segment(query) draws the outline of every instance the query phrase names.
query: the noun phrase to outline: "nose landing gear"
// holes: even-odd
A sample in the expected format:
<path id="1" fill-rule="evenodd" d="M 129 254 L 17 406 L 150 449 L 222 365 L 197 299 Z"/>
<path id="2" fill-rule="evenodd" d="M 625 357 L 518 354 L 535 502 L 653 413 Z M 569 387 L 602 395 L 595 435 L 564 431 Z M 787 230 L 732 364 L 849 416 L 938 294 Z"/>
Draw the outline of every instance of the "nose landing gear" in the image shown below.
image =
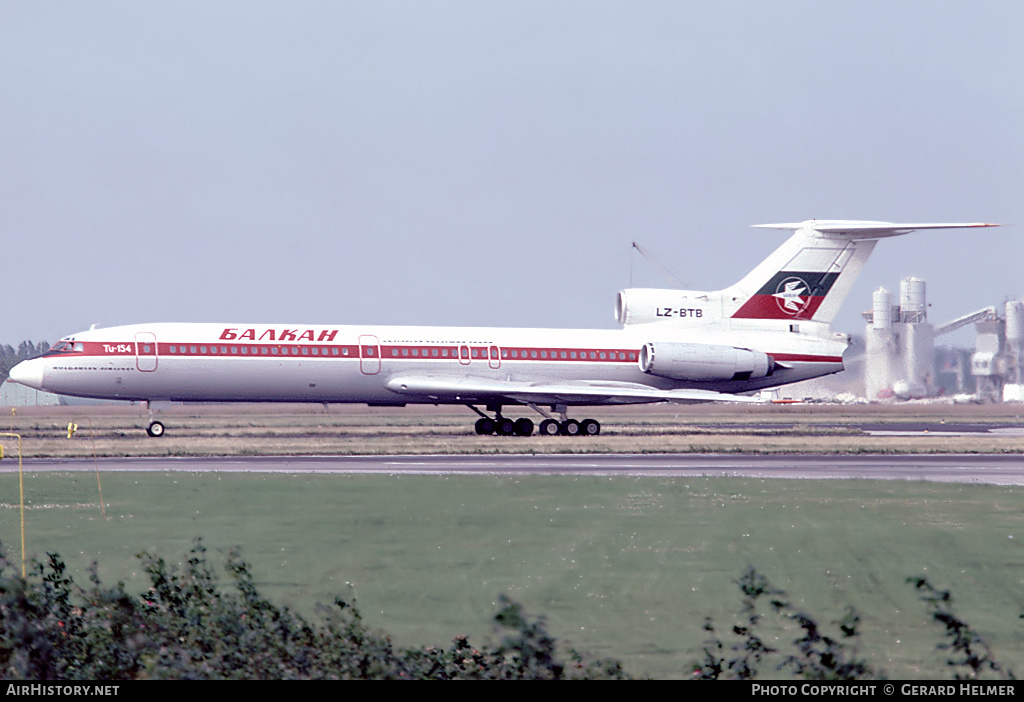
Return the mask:
<path id="1" fill-rule="evenodd" d="M 169 406 L 169 402 L 163 401 L 149 400 L 147 404 L 149 419 L 149 423 L 146 429 L 148 436 L 155 438 L 162 437 L 165 433 L 165 427 L 163 423 L 156 418 L 156 414 Z"/>

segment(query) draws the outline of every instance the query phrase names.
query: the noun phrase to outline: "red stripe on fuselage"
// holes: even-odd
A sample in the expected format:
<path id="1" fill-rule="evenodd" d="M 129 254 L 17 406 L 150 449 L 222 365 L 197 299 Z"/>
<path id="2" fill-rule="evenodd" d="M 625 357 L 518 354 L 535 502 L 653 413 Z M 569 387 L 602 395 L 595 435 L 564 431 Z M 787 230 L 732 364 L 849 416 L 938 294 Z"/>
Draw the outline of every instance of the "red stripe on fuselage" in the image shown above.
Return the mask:
<path id="1" fill-rule="evenodd" d="M 477 361 L 496 360 L 499 353 L 502 361 L 533 361 L 635 363 L 639 352 L 634 349 L 538 347 L 483 345 L 369 345 L 297 344 L 181 343 L 159 342 L 156 356 L 164 358 L 226 357 L 259 358 L 271 357 L 331 360 L 359 359 L 361 347 L 364 357 L 375 357 L 379 351 L 381 360 L 459 360 L 460 347 L 469 348 L 469 358 Z M 77 342 L 82 350 L 59 352 L 50 355 L 64 357 L 136 357 L 136 342 Z M 143 350 L 140 343 L 139 355 L 154 355 Z"/>
<path id="2" fill-rule="evenodd" d="M 158 344 L 158 357 L 165 358 L 226 357 L 235 358 L 295 358 L 327 360 L 357 360 L 361 357 L 359 345 L 229 344 L 174 344 L 162 342 Z M 598 349 L 535 347 L 505 347 L 469 345 L 471 360 L 488 361 L 491 347 L 500 348 L 501 362 L 532 361 L 549 362 L 636 363 L 638 351 L 628 349 Z M 459 345 L 381 345 L 380 360 L 404 360 L 459 361 Z M 136 357 L 134 342 L 76 342 L 82 345 L 82 350 L 46 354 L 50 357 Z M 815 354 L 769 353 L 777 362 L 842 363 L 842 357 Z"/>
<path id="3" fill-rule="evenodd" d="M 842 363 L 842 356 L 833 356 L 805 354 L 771 353 L 770 355 L 776 362 L 802 362 L 825 363 Z"/>

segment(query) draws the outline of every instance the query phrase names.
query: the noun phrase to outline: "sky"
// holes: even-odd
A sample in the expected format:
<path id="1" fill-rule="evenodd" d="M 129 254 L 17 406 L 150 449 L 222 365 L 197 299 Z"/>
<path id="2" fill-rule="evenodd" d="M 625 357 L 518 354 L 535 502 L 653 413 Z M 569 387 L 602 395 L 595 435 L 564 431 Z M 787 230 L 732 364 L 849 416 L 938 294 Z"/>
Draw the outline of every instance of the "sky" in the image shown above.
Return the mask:
<path id="1" fill-rule="evenodd" d="M 1024 4 L 1017 0 L 823 1 L 410 1 L 27 2 L 0 0 L 0 343 L 49 340 L 96 326 L 151 322 L 378 324 L 614 328 L 614 296 L 623 287 L 672 287 L 631 245 L 638 241 L 692 290 L 719 290 L 738 280 L 785 239 L 786 234 L 749 225 L 821 219 L 1003 223 L 1000 229 L 920 232 L 880 242 L 833 327 L 861 334 L 873 290 L 912 275 L 926 280 L 933 324 L 1022 295 L 1024 196 Z"/>

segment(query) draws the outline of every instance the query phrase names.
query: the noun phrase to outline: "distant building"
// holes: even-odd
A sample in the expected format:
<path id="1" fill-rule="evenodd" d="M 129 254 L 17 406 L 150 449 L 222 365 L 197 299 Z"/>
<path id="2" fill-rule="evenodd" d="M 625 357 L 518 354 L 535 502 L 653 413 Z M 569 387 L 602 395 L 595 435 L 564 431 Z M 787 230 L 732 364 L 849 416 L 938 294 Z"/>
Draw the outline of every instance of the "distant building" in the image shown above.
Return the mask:
<path id="1" fill-rule="evenodd" d="M 975 401 L 1024 401 L 1024 302 L 1011 299 L 1005 303 L 1005 317 L 995 305 L 984 308 L 934 327 L 927 322 L 924 280 L 908 278 L 901 281 L 899 305 L 891 305 L 889 293 L 882 287 L 873 294 L 873 309 L 863 314 L 867 321 L 866 338 L 865 395 L 870 400 L 893 398 L 902 399 L 933 397 L 939 394 L 964 394 L 969 392 Z M 974 352 L 946 350 L 937 354 L 934 345 L 935 338 L 972 324 L 976 329 L 976 338 Z"/>
<path id="2" fill-rule="evenodd" d="M 0 406 L 7 407 L 30 406 L 48 406 L 62 404 L 58 395 L 29 388 L 20 384 L 5 380 L 0 386 Z"/>

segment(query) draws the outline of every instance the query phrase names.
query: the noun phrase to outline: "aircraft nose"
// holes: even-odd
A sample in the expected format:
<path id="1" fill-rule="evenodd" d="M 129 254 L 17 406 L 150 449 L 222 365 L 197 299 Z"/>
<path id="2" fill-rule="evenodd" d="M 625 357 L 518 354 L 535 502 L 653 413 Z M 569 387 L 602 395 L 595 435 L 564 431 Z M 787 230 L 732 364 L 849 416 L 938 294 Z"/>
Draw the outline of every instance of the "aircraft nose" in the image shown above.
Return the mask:
<path id="1" fill-rule="evenodd" d="M 9 379 L 14 382 L 39 390 L 43 390 L 44 370 L 44 363 L 39 359 L 31 359 L 19 363 L 10 370 L 9 375 Z"/>

